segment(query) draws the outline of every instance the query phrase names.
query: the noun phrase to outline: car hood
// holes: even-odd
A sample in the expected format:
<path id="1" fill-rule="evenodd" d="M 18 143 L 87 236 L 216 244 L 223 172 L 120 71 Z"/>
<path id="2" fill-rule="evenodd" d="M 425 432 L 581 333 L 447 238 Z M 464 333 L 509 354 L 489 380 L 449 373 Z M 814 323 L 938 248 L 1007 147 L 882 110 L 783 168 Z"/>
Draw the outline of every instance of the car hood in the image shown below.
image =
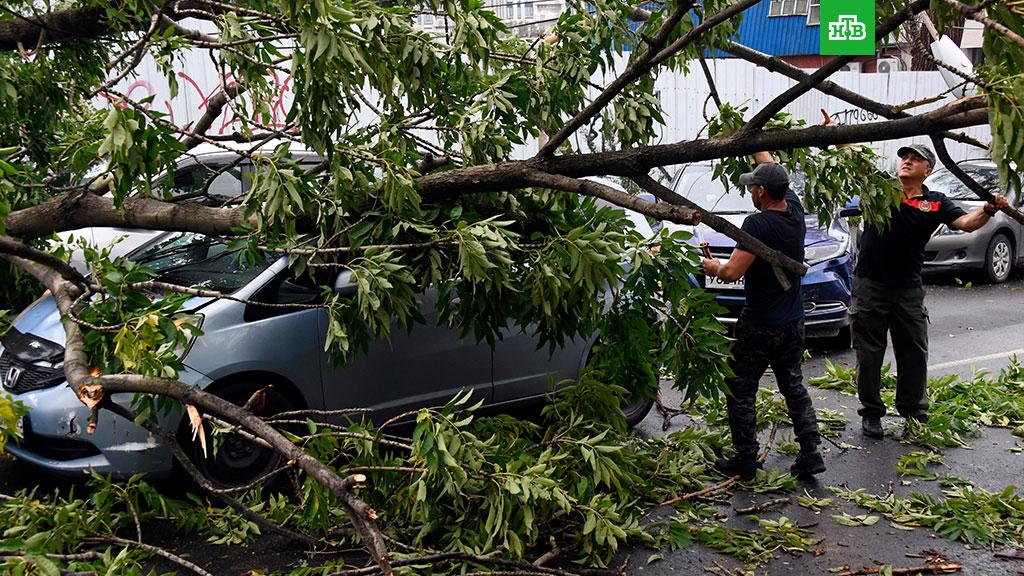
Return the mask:
<path id="1" fill-rule="evenodd" d="M 689 243 L 693 245 L 698 245 L 701 235 L 711 248 L 730 249 L 736 246 L 736 242 L 724 234 L 714 230 L 705 224 L 693 226 L 666 223 L 666 227 L 672 230 L 683 230 L 694 234 Z M 820 226 L 817 218 L 809 215 L 806 219 L 806 226 L 805 247 L 825 243 L 839 243 L 836 239 L 830 236 L 825 228 Z M 753 213 L 745 213 L 743 214 L 724 214 L 718 215 L 739 228 L 745 219 Z"/>
<path id="2" fill-rule="evenodd" d="M 66 341 L 66 334 L 55 299 L 48 293 L 33 303 L 20 314 L 12 327 L 24 334 L 29 334 L 56 344 L 63 347 Z M 182 308 L 183 312 L 195 312 L 201 309 L 207 304 L 212 303 L 214 299 L 202 297 L 194 297 L 185 302 Z"/>
<path id="3" fill-rule="evenodd" d="M 25 334 L 31 334 L 62 346 L 66 340 L 64 328 L 61 319 L 55 300 L 52 296 L 47 294 L 30 305 L 18 318 L 14 325 L 16 329 Z"/>
<path id="4" fill-rule="evenodd" d="M 111 258 L 125 256 L 157 237 L 167 233 L 166 231 L 160 231 L 103 227 L 94 227 L 58 233 L 58 238 L 64 243 L 72 248 L 70 263 L 78 272 L 88 273 L 82 250 L 68 241 L 72 238 L 84 238 L 94 247 L 98 249 L 109 248 Z"/>

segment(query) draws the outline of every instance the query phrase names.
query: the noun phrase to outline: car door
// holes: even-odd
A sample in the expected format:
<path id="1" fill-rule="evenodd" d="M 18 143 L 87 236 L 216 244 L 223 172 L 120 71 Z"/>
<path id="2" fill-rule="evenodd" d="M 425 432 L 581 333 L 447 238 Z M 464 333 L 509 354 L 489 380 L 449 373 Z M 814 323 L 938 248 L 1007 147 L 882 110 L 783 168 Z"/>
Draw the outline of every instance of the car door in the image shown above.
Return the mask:
<path id="1" fill-rule="evenodd" d="M 564 347 L 556 347 L 552 352 L 546 344 L 539 348 L 540 339 L 532 328 L 509 327 L 501 331 L 503 336 L 494 349 L 494 403 L 511 402 L 544 395 L 551 390 L 552 385 L 566 379 L 575 379 L 585 360 L 585 354 L 589 347 L 588 339 L 576 338 L 566 341 Z"/>
<path id="2" fill-rule="evenodd" d="M 328 409 L 351 408 L 369 408 L 374 421 L 378 423 L 406 412 L 444 404 L 461 391 L 473 390 L 473 402 L 481 400 L 489 404 L 492 400 L 492 355 L 489 345 L 460 338 L 457 330 L 438 325 L 436 309 L 436 290 L 430 289 L 419 296 L 421 311 L 426 320 L 426 324 L 417 324 L 409 331 L 394 325 L 390 339 L 377 340 L 371 344 L 367 353 L 356 353 L 346 366 L 337 366 L 328 353 L 321 354 L 320 368 L 323 375 L 325 404 Z M 319 329 L 321 350 L 326 336 L 326 324 Z M 351 289 L 342 278 L 339 282 L 341 293 Z"/>

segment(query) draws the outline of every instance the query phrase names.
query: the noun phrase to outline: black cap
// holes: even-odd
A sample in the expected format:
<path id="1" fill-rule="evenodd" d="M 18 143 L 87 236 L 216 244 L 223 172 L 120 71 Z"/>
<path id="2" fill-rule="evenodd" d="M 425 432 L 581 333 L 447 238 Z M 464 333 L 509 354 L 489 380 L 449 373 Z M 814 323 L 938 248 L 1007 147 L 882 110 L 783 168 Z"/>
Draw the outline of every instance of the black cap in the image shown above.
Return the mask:
<path id="1" fill-rule="evenodd" d="M 934 168 L 935 164 L 935 156 L 931 149 L 926 146 L 919 144 L 912 144 L 910 145 L 900 147 L 897 151 L 897 156 L 902 159 L 907 154 L 912 152 L 917 154 L 924 159 Z"/>
<path id="2" fill-rule="evenodd" d="M 745 187 L 754 184 L 762 185 L 772 190 L 784 189 L 788 187 L 790 182 L 788 172 L 782 165 L 772 162 L 759 164 L 752 172 L 741 174 L 740 181 Z"/>

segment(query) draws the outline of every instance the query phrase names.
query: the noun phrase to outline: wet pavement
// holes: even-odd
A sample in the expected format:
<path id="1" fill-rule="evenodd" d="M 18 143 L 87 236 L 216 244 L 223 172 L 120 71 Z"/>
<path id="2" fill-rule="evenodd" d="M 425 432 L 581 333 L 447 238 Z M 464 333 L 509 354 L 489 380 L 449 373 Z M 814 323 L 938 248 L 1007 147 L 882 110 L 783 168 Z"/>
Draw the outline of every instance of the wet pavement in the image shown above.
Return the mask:
<path id="1" fill-rule="evenodd" d="M 755 574 L 829 574 L 844 566 L 854 570 L 888 564 L 898 567 L 922 566 L 932 550 L 963 567 L 962 575 L 1024 574 L 1024 561 L 999 559 L 992 550 L 949 540 L 921 527 L 908 531 L 895 528 L 884 517 L 872 526 L 847 527 L 837 523 L 831 514 L 877 514 L 833 495 L 828 487 L 861 488 L 881 496 L 891 490 L 899 498 L 915 492 L 941 496 L 940 483 L 897 474 L 896 465 L 900 457 L 921 447 L 903 444 L 888 434 L 882 441 L 862 436 L 855 396 L 811 387 L 810 392 L 817 408 L 831 408 L 842 412 L 849 422 L 835 442 L 857 446 L 843 451 L 826 441 L 822 447 L 828 469 L 813 482 L 799 482 L 789 504 L 774 506 L 756 516 L 773 521 L 783 515 L 802 526 L 809 526 L 821 541 L 810 552 L 793 555 L 778 551 L 771 562 L 753 570 Z M 998 372 L 1013 352 L 1024 358 L 1024 283 L 1019 276 L 1002 285 L 976 285 L 966 289 L 954 276 L 928 277 L 926 302 L 931 316 L 929 375 L 956 374 L 967 377 L 976 369 Z M 1024 453 L 1010 451 L 1020 441 L 1006 428 L 984 428 L 983 436 L 970 442 L 970 449 L 947 448 L 936 471 L 965 478 L 978 487 L 992 492 L 1024 482 Z M 705 574 L 714 567 L 735 571 L 742 563 L 703 546 L 696 545 L 674 552 L 662 552 L 663 560 L 646 564 L 654 550 L 634 549 L 621 555 L 634 575 Z M 755 530 L 759 524 L 734 510 L 784 496 L 733 490 L 728 507 L 719 505 L 719 511 L 729 514 L 727 526 Z M 825 358 L 849 368 L 855 365 L 853 350 L 816 352 L 804 364 L 805 378 L 823 375 Z M 818 498 L 833 498 L 832 506 L 817 514 L 796 504 L 795 498 L 805 490 Z M 787 471 L 794 457 L 771 451 L 764 467 Z M 654 411 L 639 427 L 646 434 L 662 435 L 662 418 Z M 664 384 L 661 397 L 666 406 L 678 406 L 681 394 Z M 902 432 L 902 418 L 885 417 L 882 425 L 898 437 Z M 685 416 L 673 419 L 668 433 L 690 423 Z M 792 438 L 792 428 L 780 428 L 776 436 Z M 762 386 L 775 387 L 770 371 L 762 381 Z M 893 359 L 890 345 L 887 362 Z M 767 431 L 760 438 L 767 442 Z"/>

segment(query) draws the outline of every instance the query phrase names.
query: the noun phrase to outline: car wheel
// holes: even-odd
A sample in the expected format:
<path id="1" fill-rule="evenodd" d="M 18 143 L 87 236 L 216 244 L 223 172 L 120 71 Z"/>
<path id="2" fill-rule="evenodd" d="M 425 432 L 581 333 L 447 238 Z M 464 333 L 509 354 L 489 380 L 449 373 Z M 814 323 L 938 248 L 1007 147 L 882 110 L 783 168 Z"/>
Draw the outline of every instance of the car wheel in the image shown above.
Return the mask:
<path id="1" fill-rule="evenodd" d="M 622 399 L 621 409 L 628 429 L 632 428 L 639 424 L 646 416 L 650 411 L 654 404 L 654 400 L 649 398 L 645 399 L 635 400 L 631 397 Z M 594 350 L 592 347 L 588 357 L 587 366 L 592 365 L 594 358 Z"/>
<path id="2" fill-rule="evenodd" d="M 628 428 L 632 428 L 642 422 L 654 405 L 654 399 L 647 399 L 628 403 L 622 406 L 622 409 L 626 422 Z"/>
<path id="3" fill-rule="evenodd" d="M 207 480 L 219 488 L 232 488 L 246 485 L 274 470 L 279 465 L 281 458 L 273 450 L 256 444 L 237 433 L 229 433 L 220 442 L 217 450 L 213 450 L 210 425 L 205 423 L 207 438 L 207 452 L 204 456 L 199 440 L 193 441 L 191 428 L 186 415 L 179 428 L 179 441 L 189 458 Z M 237 405 L 243 405 L 263 384 L 258 385 L 250 382 L 238 381 L 213 389 L 214 394 Z M 263 411 L 254 411 L 257 415 L 267 416 L 296 409 L 292 400 L 272 386 L 266 392 Z"/>
<path id="4" fill-rule="evenodd" d="M 994 283 L 1000 283 L 1006 281 L 1011 272 L 1014 257 L 1012 245 L 1010 239 L 1004 234 L 1000 233 L 993 236 L 986 251 L 985 268 L 985 272 L 988 279 Z"/>

